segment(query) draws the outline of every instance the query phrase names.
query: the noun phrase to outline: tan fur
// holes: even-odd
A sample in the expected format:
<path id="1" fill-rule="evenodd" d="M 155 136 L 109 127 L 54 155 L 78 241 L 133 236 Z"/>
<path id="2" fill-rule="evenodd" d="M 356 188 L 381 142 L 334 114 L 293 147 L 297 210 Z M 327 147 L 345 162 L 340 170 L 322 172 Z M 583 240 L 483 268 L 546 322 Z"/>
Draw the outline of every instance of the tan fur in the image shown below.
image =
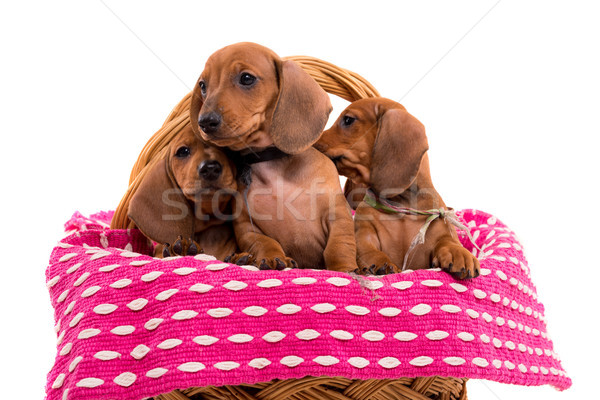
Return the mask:
<path id="1" fill-rule="evenodd" d="M 402 106 L 392 100 L 380 98 L 358 100 L 345 109 L 332 127 L 323 133 L 315 147 L 334 160 L 339 172 L 354 182 L 348 187 L 366 185 L 379 195 L 400 206 L 425 210 L 447 207 L 431 182 L 427 152 L 428 146 L 423 125 Z M 425 222 L 426 216 L 413 216 L 382 213 L 362 201 L 356 209 L 355 226 L 359 267 L 363 269 L 399 271 L 413 239 Z M 427 232 L 425 243 L 417 247 L 409 257 L 409 268 L 414 269 L 440 267 L 463 279 L 477 276 L 479 272 L 479 261 L 460 244 L 454 227 L 439 219 L 433 222 Z M 349 125 L 345 124 L 347 117 L 356 119 Z"/>
<path id="2" fill-rule="evenodd" d="M 240 43 L 220 49 L 210 57 L 194 91 L 190 115 L 196 133 L 211 143 L 241 152 L 260 151 L 270 146 L 275 146 L 290 155 L 280 159 L 252 164 L 252 181 L 247 193 L 249 213 L 245 206 L 233 225 L 241 251 L 250 253 L 258 264 L 279 267 L 281 263 L 293 268 L 296 262 L 302 267 L 326 267 L 330 269 L 348 271 L 356 269 L 356 249 L 351 216 L 340 186 L 337 171 L 329 159 L 311 147 L 321 133 L 332 109 L 328 96 L 308 74 L 292 61 L 283 61 L 271 50 L 252 43 Z M 207 133 L 194 122 L 211 113 L 217 113 L 223 121 L 218 129 Z M 244 87 L 239 83 L 242 73 L 250 73 L 258 79 L 253 87 Z M 206 92 L 202 93 L 200 83 L 206 86 Z"/>
<path id="3" fill-rule="evenodd" d="M 155 255 L 161 256 L 163 243 L 173 243 L 180 234 L 184 240 L 190 238 L 196 241 L 205 252 L 221 259 L 236 251 L 236 245 L 231 224 L 223 217 L 231 212 L 233 198 L 237 189 L 234 165 L 220 149 L 205 143 L 193 133 L 192 129 L 188 125 L 170 144 L 167 158 L 156 164 L 141 184 L 131 201 L 128 212 L 129 216 L 147 237 L 158 243 Z M 199 177 L 198 166 L 205 160 L 218 160 L 223 166 L 223 174 L 215 181 L 204 181 Z M 183 146 L 187 146 L 191 152 L 190 157 L 178 158 L 175 153 Z"/>

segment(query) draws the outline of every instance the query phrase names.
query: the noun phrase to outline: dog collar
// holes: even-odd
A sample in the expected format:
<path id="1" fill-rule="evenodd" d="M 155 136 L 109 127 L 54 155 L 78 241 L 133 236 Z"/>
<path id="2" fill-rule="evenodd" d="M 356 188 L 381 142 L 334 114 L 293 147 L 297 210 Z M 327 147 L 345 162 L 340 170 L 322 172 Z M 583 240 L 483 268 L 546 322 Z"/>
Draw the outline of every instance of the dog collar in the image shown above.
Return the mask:
<path id="1" fill-rule="evenodd" d="M 368 189 L 363 200 L 367 204 L 377 210 L 390 214 L 398 214 L 420 216 L 425 216 L 427 217 L 425 222 L 413 239 L 409 248 L 405 255 L 402 270 L 405 271 L 409 256 L 415 249 L 419 245 L 425 243 L 425 236 L 428 229 L 432 222 L 437 219 L 441 219 L 446 223 L 450 223 L 458 229 L 465 232 L 467 236 L 475 248 L 481 251 L 467 227 L 459 221 L 455 211 L 451 208 L 444 208 L 425 210 L 421 210 L 398 206 L 393 204 L 387 200 L 380 197 L 370 189 Z"/>
<path id="2" fill-rule="evenodd" d="M 239 160 L 238 169 L 238 177 L 244 185 L 249 186 L 252 180 L 251 171 L 251 165 L 257 163 L 281 159 L 290 155 L 273 146 L 257 152 L 251 151 L 245 154 L 238 153 Z"/>
<path id="3" fill-rule="evenodd" d="M 251 165 L 257 163 L 274 160 L 280 159 L 285 157 L 289 155 L 276 147 L 272 146 L 258 152 L 251 151 L 245 154 L 240 154 L 242 163 L 244 164 Z"/>

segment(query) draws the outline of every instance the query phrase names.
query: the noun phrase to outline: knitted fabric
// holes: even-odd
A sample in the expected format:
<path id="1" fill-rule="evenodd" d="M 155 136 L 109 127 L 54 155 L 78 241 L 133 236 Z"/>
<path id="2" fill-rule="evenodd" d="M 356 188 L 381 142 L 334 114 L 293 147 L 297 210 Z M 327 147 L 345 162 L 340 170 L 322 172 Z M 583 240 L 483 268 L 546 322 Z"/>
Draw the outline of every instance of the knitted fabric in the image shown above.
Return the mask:
<path id="1" fill-rule="evenodd" d="M 58 352 L 54 366 L 48 375 L 47 400 L 96 399 L 136 400 L 192 386 L 247 384 L 308 376 L 341 376 L 353 379 L 385 379 L 434 375 L 486 379 L 521 385 L 551 385 L 562 391 L 571 385 L 547 333 L 543 305 L 539 302 L 522 249 L 514 233 L 494 217 L 480 211 L 466 210 L 459 212 L 481 250 L 482 276 L 462 282 L 439 270 L 410 271 L 381 277 L 362 277 L 331 271 L 303 269 L 280 271 L 258 271 L 255 267 L 226 264 L 206 255 L 160 259 L 151 258 L 151 246 L 138 230 L 109 230 L 110 212 L 86 218 L 77 213 L 65 226 L 72 233 L 54 248 L 47 271 L 47 283 L 55 312 Z M 472 244 L 463 236 L 464 246 L 471 250 Z"/>

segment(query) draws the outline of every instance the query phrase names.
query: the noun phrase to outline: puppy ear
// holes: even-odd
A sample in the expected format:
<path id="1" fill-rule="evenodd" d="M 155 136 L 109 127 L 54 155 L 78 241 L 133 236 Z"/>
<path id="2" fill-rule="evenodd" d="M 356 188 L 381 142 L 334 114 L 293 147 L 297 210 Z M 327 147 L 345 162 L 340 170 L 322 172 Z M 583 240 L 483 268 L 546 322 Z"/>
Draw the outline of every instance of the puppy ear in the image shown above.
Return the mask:
<path id="1" fill-rule="evenodd" d="M 423 157 L 428 148 L 428 144 L 424 126 L 414 117 L 403 109 L 392 109 L 384 112 L 380 120 L 378 133 L 375 141 L 371 163 L 370 180 L 371 186 L 376 192 L 385 197 L 391 197 L 405 191 L 415 180 Z"/>
<path id="2" fill-rule="evenodd" d="M 290 60 L 286 61 L 276 60 L 279 84 L 279 95 L 270 126 L 271 137 L 276 147 L 289 154 L 297 154 L 307 149 L 318 140 L 326 124 L 332 108 L 329 96 L 317 83 L 317 82 L 296 63 Z"/>
<path id="3" fill-rule="evenodd" d="M 203 105 L 203 97 L 202 97 L 198 82 L 197 82 L 191 94 L 191 98 L 190 107 L 189 113 L 191 126 L 194 133 L 197 137 L 202 137 L 199 126 L 198 122 L 201 109 Z"/>
<path id="4" fill-rule="evenodd" d="M 161 160 L 154 166 L 144 178 L 131 200 L 128 211 L 128 216 L 142 232 L 146 236 L 154 241 L 159 243 L 172 242 L 179 235 L 186 237 L 193 237 L 194 229 L 194 215 L 181 191 L 173 182 L 168 173 L 166 160 Z"/>

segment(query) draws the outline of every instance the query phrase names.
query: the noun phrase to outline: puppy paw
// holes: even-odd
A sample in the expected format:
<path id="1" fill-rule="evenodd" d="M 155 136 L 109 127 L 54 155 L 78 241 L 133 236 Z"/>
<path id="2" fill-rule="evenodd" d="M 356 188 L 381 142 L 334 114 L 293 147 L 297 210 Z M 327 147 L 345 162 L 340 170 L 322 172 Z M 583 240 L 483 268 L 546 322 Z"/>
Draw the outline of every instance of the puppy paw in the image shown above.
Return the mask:
<path id="1" fill-rule="evenodd" d="M 359 274 L 364 275 L 384 275 L 401 272 L 401 268 L 394 264 L 386 254 L 378 250 L 367 252 L 360 254 L 357 260 L 359 265 Z"/>
<path id="2" fill-rule="evenodd" d="M 296 261 L 291 258 L 283 256 L 284 257 L 265 258 L 261 259 L 257 264 L 260 270 L 283 270 L 287 268 L 298 268 Z"/>
<path id="3" fill-rule="evenodd" d="M 384 275 L 396 273 L 400 272 L 400 270 L 395 264 L 391 263 L 384 263 L 380 265 L 373 264 L 368 266 L 359 267 L 357 270 L 353 271 L 360 275 Z"/>
<path id="4" fill-rule="evenodd" d="M 440 245 L 435 249 L 431 267 L 440 268 L 451 274 L 455 279 L 469 279 L 478 277 L 480 273 L 480 264 L 476 257 L 461 245 L 457 243 L 450 243 Z"/>
<path id="5" fill-rule="evenodd" d="M 230 255 L 226 257 L 223 261 L 229 263 L 240 265 L 255 265 L 256 263 L 254 256 L 252 254 L 244 252 L 240 253 L 235 253 L 235 252 Z"/>
<path id="6" fill-rule="evenodd" d="M 400 270 L 395 264 L 391 263 L 384 263 L 384 264 L 380 266 L 376 266 L 374 265 L 370 267 L 370 270 L 374 271 L 374 275 L 383 275 L 392 274 L 400 272 Z"/>
<path id="7" fill-rule="evenodd" d="M 186 240 L 180 235 L 175 241 L 172 246 L 166 242 L 163 246 L 163 257 L 182 256 L 193 256 L 203 252 L 197 242 L 190 238 Z"/>
<path id="8" fill-rule="evenodd" d="M 338 265 L 334 264 L 327 264 L 326 262 L 326 269 L 332 271 L 348 273 L 354 273 L 359 274 L 361 270 L 357 267 L 356 263 L 352 264 L 351 263 Z"/>

